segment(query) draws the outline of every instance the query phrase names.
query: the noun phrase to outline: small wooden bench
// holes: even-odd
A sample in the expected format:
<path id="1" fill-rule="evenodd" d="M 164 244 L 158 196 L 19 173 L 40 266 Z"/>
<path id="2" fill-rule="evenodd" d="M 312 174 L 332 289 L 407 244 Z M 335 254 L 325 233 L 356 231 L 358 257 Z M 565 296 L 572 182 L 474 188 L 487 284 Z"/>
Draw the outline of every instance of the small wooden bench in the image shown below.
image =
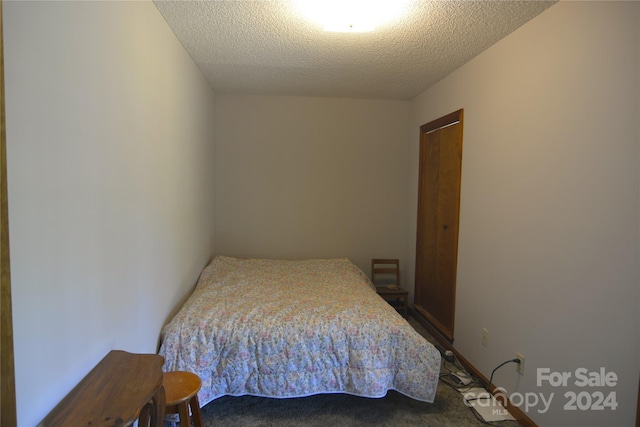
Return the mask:
<path id="1" fill-rule="evenodd" d="M 163 423 L 165 403 L 165 395 L 162 385 L 163 379 L 162 366 L 165 358 L 152 354 L 134 354 L 119 350 L 113 350 L 106 355 L 54 409 L 39 423 L 39 427 L 74 426 L 109 427 L 114 425 L 131 426 L 139 416 L 146 419 L 140 425 L 161 427 Z"/>

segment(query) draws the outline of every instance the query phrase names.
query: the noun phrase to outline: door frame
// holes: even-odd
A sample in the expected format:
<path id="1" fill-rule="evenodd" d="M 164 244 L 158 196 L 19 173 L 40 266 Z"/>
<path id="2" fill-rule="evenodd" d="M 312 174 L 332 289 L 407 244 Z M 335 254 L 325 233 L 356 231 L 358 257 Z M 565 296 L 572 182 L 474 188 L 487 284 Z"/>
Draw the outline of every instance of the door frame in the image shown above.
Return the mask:
<path id="1" fill-rule="evenodd" d="M 2 0 L 0 0 L 0 314 L 0 403 L 1 407 L 0 416 L 0 425 L 10 427 L 17 426 L 13 340 L 10 267 L 9 244 L 8 207 L 7 182 L 6 139 L 5 112 L 4 67 L 3 27 Z"/>

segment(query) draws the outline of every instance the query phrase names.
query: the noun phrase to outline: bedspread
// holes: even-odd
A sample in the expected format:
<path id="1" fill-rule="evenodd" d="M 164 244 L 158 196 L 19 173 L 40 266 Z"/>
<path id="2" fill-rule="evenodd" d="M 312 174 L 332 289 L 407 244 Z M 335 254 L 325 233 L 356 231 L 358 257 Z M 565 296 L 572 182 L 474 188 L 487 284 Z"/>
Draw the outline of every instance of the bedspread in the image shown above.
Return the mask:
<path id="1" fill-rule="evenodd" d="M 417 400 L 433 402 L 437 386 L 440 364 L 440 353 L 410 326 L 391 306 L 378 296 L 366 275 L 348 259 L 308 260 L 301 261 L 281 260 L 241 259 L 218 256 L 204 269 L 193 293 L 181 309 L 163 330 L 160 354 L 165 357 L 164 371 L 187 370 L 199 375 L 203 383 L 199 396 L 201 406 L 222 395 L 250 395 L 279 398 L 304 396 L 321 393 L 348 393 L 366 397 L 383 397 L 391 388 Z"/>

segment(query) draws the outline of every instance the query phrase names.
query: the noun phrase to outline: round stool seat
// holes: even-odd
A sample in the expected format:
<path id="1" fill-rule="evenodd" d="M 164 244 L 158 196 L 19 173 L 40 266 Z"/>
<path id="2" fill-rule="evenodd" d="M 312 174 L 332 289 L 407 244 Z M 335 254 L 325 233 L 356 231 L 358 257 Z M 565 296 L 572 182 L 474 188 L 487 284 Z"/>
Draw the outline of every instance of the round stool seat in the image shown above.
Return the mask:
<path id="1" fill-rule="evenodd" d="M 190 407 L 195 427 L 202 427 L 202 419 L 197 394 L 201 387 L 201 380 L 197 375 L 190 372 L 182 371 L 164 372 L 163 383 L 166 399 L 166 414 L 179 413 L 180 426 L 188 426 L 191 424 L 189 418 L 189 409 Z"/>

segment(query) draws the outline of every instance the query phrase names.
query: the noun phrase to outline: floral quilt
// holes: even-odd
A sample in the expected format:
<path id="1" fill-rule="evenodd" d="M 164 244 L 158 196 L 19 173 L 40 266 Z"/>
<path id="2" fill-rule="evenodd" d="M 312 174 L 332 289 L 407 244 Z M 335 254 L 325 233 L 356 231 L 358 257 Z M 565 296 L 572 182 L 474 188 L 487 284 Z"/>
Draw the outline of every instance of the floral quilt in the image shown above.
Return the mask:
<path id="1" fill-rule="evenodd" d="M 440 366 L 440 355 L 436 348 L 414 330 L 391 306 L 378 296 L 367 276 L 348 259 L 306 260 L 299 261 L 283 260 L 243 259 L 218 256 L 204 269 L 193 293 L 178 313 L 163 330 L 160 354 L 165 357 L 164 371 L 185 370 L 198 374 L 203 381 L 199 396 L 201 406 L 223 395 L 250 395 L 282 398 L 306 396 L 321 393 L 347 393 L 365 397 L 383 397 L 391 388 L 417 400 L 434 402 Z"/>

